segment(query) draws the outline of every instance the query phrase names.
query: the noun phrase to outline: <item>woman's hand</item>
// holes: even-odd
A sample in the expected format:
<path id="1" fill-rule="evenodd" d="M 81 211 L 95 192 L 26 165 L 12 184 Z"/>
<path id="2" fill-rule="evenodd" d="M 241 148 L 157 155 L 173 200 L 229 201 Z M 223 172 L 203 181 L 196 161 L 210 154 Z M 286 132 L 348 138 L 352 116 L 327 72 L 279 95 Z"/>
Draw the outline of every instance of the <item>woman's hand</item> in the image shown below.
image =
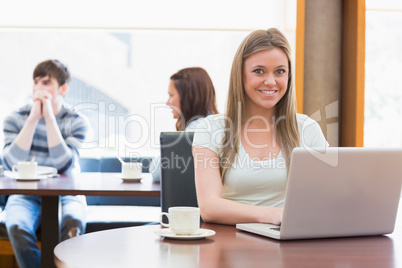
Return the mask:
<path id="1" fill-rule="evenodd" d="M 266 207 L 266 211 L 267 211 L 260 221 L 260 222 L 264 223 L 268 223 L 276 225 L 281 225 L 283 216 L 283 208 L 271 207 Z"/>

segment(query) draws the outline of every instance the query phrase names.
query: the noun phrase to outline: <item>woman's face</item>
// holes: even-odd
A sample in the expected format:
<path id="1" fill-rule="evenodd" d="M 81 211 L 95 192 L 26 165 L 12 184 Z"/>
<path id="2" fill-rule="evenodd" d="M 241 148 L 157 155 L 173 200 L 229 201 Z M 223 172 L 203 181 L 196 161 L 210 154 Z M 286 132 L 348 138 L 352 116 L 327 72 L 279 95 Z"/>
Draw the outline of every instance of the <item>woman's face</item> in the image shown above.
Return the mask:
<path id="1" fill-rule="evenodd" d="M 243 68 L 243 76 L 244 86 L 247 97 L 247 109 L 252 109 L 256 111 L 260 109 L 272 109 L 281 99 L 287 91 L 287 86 L 289 73 L 288 60 L 286 55 L 280 48 L 274 48 L 271 50 L 264 50 L 255 53 L 245 60 Z"/>
<path id="2" fill-rule="evenodd" d="M 170 80 L 168 91 L 169 98 L 166 104 L 172 108 L 173 117 L 176 119 L 179 119 L 181 115 L 180 98 L 179 94 L 174 84 L 174 80 Z"/>

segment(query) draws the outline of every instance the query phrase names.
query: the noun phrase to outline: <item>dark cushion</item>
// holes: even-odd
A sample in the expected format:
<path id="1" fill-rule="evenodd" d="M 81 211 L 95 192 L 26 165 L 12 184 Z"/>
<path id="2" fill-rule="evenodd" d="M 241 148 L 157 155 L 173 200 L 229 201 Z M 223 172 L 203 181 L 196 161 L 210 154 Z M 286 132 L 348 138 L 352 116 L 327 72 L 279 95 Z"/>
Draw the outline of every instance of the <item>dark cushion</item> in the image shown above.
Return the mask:
<path id="1" fill-rule="evenodd" d="M 100 159 L 96 158 L 92 158 L 84 157 L 85 158 L 80 158 L 79 162 L 81 170 L 81 172 L 99 172 L 100 170 Z"/>
<path id="2" fill-rule="evenodd" d="M 119 160 L 115 157 L 102 157 L 100 160 L 100 167 L 99 171 L 102 172 L 121 172 L 121 164 Z M 149 173 L 149 167 L 152 160 L 152 157 L 138 157 L 134 158 L 123 158 L 123 161 L 128 162 L 138 162 L 142 163 L 142 172 L 145 173 Z"/>
<path id="3" fill-rule="evenodd" d="M 120 197 L 114 196 L 86 196 L 87 204 L 90 205 L 125 205 L 129 206 L 133 205 L 138 206 L 160 206 L 160 198 L 158 197 L 140 197 L 118 196 Z"/>
<path id="4" fill-rule="evenodd" d="M 8 196 L 4 195 L 0 195 L 0 212 L 3 208 L 4 209 L 7 199 Z"/>

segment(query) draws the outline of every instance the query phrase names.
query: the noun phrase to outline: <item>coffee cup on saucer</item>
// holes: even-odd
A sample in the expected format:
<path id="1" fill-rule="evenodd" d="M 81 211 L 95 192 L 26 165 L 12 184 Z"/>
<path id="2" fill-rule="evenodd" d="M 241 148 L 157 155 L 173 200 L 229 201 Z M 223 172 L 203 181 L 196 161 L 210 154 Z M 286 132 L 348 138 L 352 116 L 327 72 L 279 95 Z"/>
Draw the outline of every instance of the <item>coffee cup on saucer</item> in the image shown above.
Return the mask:
<path id="1" fill-rule="evenodd" d="M 200 224 L 200 211 L 198 207 L 171 207 L 168 209 L 168 213 L 162 212 L 159 219 L 161 225 L 165 227 L 169 227 L 170 231 L 178 235 L 193 235 L 201 233 Z M 169 223 L 164 223 L 162 220 L 163 215 L 167 217 Z"/>
<path id="2" fill-rule="evenodd" d="M 20 178 L 34 178 L 37 174 L 37 169 L 38 163 L 34 161 L 23 161 L 19 162 L 15 165 L 12 166 L 12 171 L 18 174 Z"/>

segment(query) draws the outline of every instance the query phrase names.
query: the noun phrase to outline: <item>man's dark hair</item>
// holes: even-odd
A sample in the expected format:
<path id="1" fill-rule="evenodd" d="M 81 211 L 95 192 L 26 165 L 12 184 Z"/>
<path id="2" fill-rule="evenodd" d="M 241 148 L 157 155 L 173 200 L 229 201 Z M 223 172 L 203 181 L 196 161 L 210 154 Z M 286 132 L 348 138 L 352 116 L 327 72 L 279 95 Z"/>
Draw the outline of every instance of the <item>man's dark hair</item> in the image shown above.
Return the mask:
<path id="1" fill-rule="evenodd" d="M 40 77 L 40 78 L 48 76 L 51 78 L 55 78 L 58 82 L 59 86 L 61 86 L 71 81 L 71 78 L 70 73 L 66 65 L 62 64 L 60 61 L 56 60 L 47 60 L 38 64 L 35 69 L 33 73 L 33 79 Z"/>

